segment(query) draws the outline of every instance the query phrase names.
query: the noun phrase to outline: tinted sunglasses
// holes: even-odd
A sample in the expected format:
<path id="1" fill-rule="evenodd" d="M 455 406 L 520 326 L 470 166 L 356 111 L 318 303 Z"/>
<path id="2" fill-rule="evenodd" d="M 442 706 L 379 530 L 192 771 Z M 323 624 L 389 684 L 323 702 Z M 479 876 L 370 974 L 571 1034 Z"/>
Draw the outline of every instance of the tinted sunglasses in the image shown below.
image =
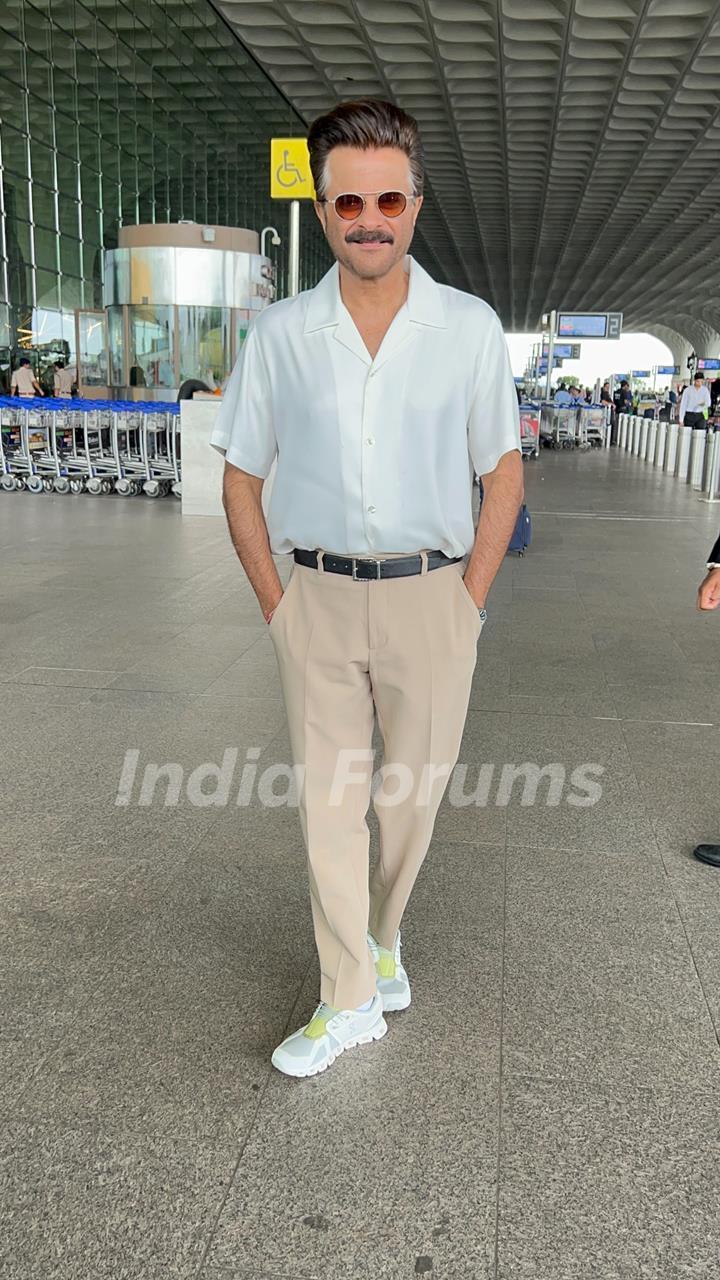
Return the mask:
<path id="1" fill-rule="evenodd" d="M 416 200 L 414 195 L 408 196 L 400 191 L 391 190 L 382 192 L 364 193 L 344 193 L 333 199 L 322 199 L 318 202 L 334 206 L 336 214 L 343 220 L 349 221 L 357 219 L 363 211 L 367 202 L 366 196 L 376 196 L 378 209 L 383 216 L 389 218 L 395 218 L 401 215 L 407 207 L 408 200 Z"/>

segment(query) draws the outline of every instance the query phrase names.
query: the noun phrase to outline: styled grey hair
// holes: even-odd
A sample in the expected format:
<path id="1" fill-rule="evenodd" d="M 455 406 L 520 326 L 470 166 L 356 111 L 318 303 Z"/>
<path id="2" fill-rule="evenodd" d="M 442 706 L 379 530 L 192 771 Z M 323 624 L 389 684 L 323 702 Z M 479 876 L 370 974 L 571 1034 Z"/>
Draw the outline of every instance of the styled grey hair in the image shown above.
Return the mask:
<path id="1" fill-rule="evenodd" d="M 424 163 L 417 121 L 393 103 L 374 99 L 364 99 L 340 104 L 328 113 L 315 119 L 310 127 L 307 141 L 312 175 L 318 199 L 324 198 L 327 190 L 327 161 L 332 148 L 346 146 L 367 150 L 384 147 L 394 147 L 403 151 L 409 159 L 413 195 L 422 195 L 424 183 Z"/>

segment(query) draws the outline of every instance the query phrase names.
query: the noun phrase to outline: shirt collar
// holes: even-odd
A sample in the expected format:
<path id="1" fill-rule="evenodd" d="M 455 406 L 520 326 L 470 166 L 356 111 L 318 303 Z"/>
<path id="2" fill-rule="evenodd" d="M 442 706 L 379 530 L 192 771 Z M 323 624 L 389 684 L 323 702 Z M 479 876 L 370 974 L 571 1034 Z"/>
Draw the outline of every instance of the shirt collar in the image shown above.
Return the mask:
<path id="1" fill-rule="evenodd" d="M 412 256 L 408 254 L 405 265 L 409 268 L 409 286 L 406 306 L 408 318 L 411 323 L 438 328 L 447 328 L 446 306 L 440 287 Z M 346 311 L 341 298 L 339 280 L 339 269 L 337 261 L 314 289 L 310 291 L 304 327 L 304 334 L 339 325 Z"/>

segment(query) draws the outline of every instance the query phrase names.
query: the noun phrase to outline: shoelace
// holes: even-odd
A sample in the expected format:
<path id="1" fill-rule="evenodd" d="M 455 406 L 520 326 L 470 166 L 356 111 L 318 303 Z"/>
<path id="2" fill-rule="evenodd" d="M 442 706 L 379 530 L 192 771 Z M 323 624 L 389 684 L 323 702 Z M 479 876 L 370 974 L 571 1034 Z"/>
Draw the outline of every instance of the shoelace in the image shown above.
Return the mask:
<path id="1" fill-rule="evenodd" d="M 316 1008 L 312 1017 L 309 1021 L 308 1025 L 312 1022 L 319 1016 L 323 1016 L 327 1012 L 328 1016 L 326 1021 L 329 1022 L 336 1018 L 340 1018 L 346 1022 L 352 1015 L 352 1011 L 338 1011 L 334 1010 L 325 1002 L 321 1001 Z"/>

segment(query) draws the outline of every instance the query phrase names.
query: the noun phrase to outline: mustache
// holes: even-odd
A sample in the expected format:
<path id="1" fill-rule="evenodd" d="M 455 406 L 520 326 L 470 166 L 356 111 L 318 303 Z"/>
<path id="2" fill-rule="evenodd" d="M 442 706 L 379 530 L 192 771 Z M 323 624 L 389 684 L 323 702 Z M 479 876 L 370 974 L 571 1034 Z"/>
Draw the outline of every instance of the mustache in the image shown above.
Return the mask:
<path id="1" fill-rule="evenodd" d="M 349 235 L 345 238 L 347 243 L 386 243 L 390 244 L 394 243 L 393 238 L 386 233 L 381 232 L 369 233 L 358 232 L 354 235 Z"/>

